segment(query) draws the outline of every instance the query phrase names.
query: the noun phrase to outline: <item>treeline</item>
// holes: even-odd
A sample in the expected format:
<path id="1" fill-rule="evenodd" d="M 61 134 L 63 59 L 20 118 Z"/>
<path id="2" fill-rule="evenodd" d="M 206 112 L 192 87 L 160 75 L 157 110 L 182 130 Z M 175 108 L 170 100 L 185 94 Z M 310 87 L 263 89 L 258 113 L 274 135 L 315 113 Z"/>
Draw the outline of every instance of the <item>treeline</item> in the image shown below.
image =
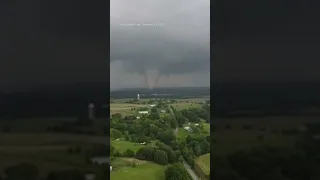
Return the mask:
<path id="1" fill-rule="evenodd" d="M 183 157 L 188 164 L 192 167 L 196 164 L 195 163 L 194 159 L 204 154 L 210 153 L 210 136 L 192 136 L 188 135 L 185 142 L 179 142 L 179 146 Z"/>
<path id="2" fill-rule="evenodd" d="M 184 109 L 180 111 L 178 111 L 173 107 L 171 106 L 172 110 L 173 108 L 174 115 L 179 126 L 180 127 L 181 127 L 186 123 L 190 122 L 194 123 L 198 123 L 201 122 L 201 119 L 205 120 L 208 123 L 210 123 L 210 106 L 206 105 L 203 105 L 202 108 L 194 108 Z"/>

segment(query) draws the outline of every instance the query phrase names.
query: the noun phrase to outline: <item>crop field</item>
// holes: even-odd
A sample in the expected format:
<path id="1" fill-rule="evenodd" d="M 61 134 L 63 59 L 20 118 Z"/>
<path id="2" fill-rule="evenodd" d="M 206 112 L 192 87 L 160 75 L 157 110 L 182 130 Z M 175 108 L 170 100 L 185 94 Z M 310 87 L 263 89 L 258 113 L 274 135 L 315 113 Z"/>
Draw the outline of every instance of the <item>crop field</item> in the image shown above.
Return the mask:
<path id="1" fill-rule="evenodd" d="M 112 160 L 113 171 L 110 174 L 110 179 L 120 180 L 164 180 L 165 178 L 165 166 L 162 166 L 151 162 L 138 160 L 137 159 L 123 158 L 117 158 L 114 160 Z M 135 164 L 134 166 L 132 165 Z"/>

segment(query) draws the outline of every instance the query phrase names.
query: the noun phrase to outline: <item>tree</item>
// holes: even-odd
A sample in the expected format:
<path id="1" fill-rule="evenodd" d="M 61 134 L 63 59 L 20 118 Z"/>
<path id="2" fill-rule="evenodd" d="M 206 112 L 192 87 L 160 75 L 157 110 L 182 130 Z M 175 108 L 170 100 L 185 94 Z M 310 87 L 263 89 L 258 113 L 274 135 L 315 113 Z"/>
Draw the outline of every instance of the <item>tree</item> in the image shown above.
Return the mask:
<path id="1" fill-rule="evenodd" d="M 160 150 L 162 150 L 166 152 L 168 157 L 168 162 L 171 163 L 175 162 L 177 161 L 177 157 L 174 151 L 168 146 L 160 142 L 158 142 L 157 145 L 158 146 Z"/>
<path id="2" fill-rule="evenodd" d="M 129 157 L 134 157 L 135 155 L 134 151 L 130 150 L 132 149 L 128 149 L 124 152 L 124 156 Z"/>
<path id="3" fill-rule="evenodd" d="M 160 140 L 166 144 L 170 144 L 171 141 L 175 139 L 175 135 L 174 134 L 171 130 L 169 130 L 159 133 L 158 138 Z"/>
<path id="4" fill-rule="evenodd" d="M 110 135 L 112 138 L 116 138 L 116 139 L 121 137 L 122 135 L 122 134 L 119 130 L 115 129 L 112 129 Z"/>
<path id="5" fill-rule="evenodd" d="M 165 179 L 168 180 L 187 180 L 189 179 L 188 175 L 186 171 L 183 166 L 179 164 L 175 164 L 170 166 L 166 169 L 165 174 Z"/>
<path id="6" fill-rule="evenodd" d="M 136 153 L 136 158 L 142 160 L 146 160 L 153 161 L 154 158 L 155 148 L 151 147 L 143 147 L 139 149 Z"/>
<path id="7" fill-rule="evenodd" d="M 168 156 L 166 152 L 162 150 L 156 150 L 154 154 L 154 162 L 162 165 L 167 165 L 168 163 Z"/>

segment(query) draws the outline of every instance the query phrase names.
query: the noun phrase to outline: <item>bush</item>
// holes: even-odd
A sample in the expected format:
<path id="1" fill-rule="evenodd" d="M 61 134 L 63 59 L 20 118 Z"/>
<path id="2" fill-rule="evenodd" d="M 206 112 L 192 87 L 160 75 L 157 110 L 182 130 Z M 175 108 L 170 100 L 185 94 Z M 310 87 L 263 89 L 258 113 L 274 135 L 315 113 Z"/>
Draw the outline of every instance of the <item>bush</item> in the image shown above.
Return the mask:
<path id="1" fill-rule="evenodd" d="M 162 150 L 156 150 L 154 154 L 154 162 L 162 165 L 167 165 L 168 163 L 168 156 L 166 152 Z"/>
<path id="2" fill-rule="evenodd" d="M 124 153 L 123 155 L 127 157 L 134 157 L 135 155 L 134 151 L 130 150 L 132 149 L 127 149 Z"/>

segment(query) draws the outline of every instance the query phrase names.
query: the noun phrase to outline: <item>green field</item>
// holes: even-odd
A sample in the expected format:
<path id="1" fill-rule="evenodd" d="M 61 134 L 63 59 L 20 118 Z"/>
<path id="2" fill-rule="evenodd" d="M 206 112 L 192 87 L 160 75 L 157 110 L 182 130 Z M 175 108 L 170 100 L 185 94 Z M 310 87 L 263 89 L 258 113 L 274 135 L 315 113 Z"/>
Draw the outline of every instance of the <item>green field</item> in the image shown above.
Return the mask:
<path id="1" fill-rule="evenodd" d="M 119 180 L 164 180 L 165 178 L 165 173 L 164 175 L 165 170 L 165 166 L 163 166 L 150 162 L 133 159 L 122 158 L 118 158 L 110 162 L 113 168 L 113 170 L 110 174 L 110 179 Z M 133 161 L 136 165 L 136 167 L 134 167 L 130 165 Z"/>
<path id="2" fill-rule="evenodd" d="M 191 108 L 197 108 L 201 107 L 201 104 L 198 104 L 201 102 L 210 99 L 207 97 L 203 97 L 198 98 L 193 98 L 177 99 L 173 99 L 177 101 L 176 103 L 172 103 L 171 105 L 178 110 L 186 109 Z"/>
<path id="3" fill-rule="evenodd" d="M 196 163 L 206 175 L 209 175 L 210 173 L 210 154 L 207 154 L 200 156 L 196 159 Z"/>
<path id="4" fill-rule="evenodd" d="M 129 149 L 135 152 L 140 149 L 140 148 L 146 146 L 144 145 L 143 145 L 136 143 L 123 140 L 113 140 L 112 139 L 111 144 L 115 149 L 121 153 L 125 152 L 128 148 Z"/>
<path id="5" fill-rule="evenodd" d="M 136 114 L 136 111 L 131 109 L 135 108 L 144 107 L 148 107 L 148 105 L 137 104 L 121 103 L 115 102 L 117 103 L 111 103 L 110 106 L 110 114 L 121 113 L 119 114 L 126 115 L 132 115 Z"/>

